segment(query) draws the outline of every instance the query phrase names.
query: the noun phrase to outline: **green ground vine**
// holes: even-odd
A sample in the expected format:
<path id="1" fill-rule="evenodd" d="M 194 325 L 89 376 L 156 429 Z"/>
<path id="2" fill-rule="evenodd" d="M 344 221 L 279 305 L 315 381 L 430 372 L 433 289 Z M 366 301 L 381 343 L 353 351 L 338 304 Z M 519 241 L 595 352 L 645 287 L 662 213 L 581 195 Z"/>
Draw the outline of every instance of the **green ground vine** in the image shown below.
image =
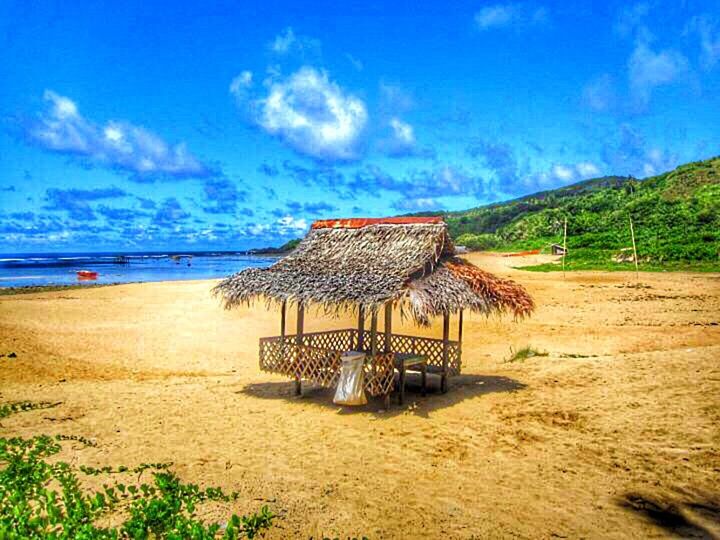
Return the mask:
<path id="1" fill-rule="evenodd" d="M 270 528 L 276 516 L 265 505 L 256 513 L 242 516 L 232 515 L 226 523 L 208 523 L 197 517 L 203 504 L 209 502 L 231 502 L 238 498 L 237 492 L 229 495 L 219 488 L 203 488 L 197 485 L 184 483 L 171 471 L 167 463 L 145 464 L 132 468 L 128 467 L 106 468 L 76 467 L 53 458 L 61 449 L 59 438 L 43 435 L 30 438 L 0 438 L 0 538 L 108 539 L 137 538 L 193 539 L 197 540 L 218 539 L 257 538 Z M 124 472 L 141 473 L 146 470 L 152 470 L 152 483 L 116 483 L 104 484 L 100 491 L 84 488 L 78 476 L 77 470 L 93 476 Z M 109 515 L 121 516 L 122 522 L 116 526 L 103 525 Z"/>

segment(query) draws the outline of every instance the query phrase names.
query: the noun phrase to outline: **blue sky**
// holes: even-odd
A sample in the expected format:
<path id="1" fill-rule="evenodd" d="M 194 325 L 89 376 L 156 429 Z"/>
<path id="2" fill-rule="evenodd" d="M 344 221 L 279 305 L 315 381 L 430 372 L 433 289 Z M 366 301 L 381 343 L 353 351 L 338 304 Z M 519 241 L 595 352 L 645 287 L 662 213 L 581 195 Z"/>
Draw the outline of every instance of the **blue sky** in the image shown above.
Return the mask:
<path id="1" fill-rule="evenodd" d="M 303 235 L 314 218 L 377 216 L 428 210 L 459 210 L 608 174 L 647 177 L 683 163 L 720 154 L 720 5 L 716 2 L 386 2 L 208 2 L 204 3 L 106 2 L 0 2 L 0 252 L 132 249 L 238 249 L 274 244 Z"/>

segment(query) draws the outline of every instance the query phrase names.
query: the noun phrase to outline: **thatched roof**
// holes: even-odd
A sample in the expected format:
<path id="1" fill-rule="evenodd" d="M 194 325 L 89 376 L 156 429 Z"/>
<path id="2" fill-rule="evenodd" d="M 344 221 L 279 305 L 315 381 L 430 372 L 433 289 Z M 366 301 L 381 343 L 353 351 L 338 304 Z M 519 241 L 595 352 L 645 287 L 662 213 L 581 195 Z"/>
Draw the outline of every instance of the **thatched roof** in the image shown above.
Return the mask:
<path id="1" fill-rule="evenodd" d="M 300 302 L 319 305 L 329 312 L 338 312 L 362 305 L 371 310 L 376 310 L 388 301 L 394 301 L 419 324 L 427 325 L 432 317 L 465 309 L 487 314 L 508 312 L 521 317 L 529 314 L 534 308 L 533 301 L 522 286 L 512 281 L 496 277 L 459 258 L 454 257 L 454 247 L 445 223 L 439 218 L 387 218 L 383 219 L 357 219 L 317 221 L 295 250 L 267 269 L 246 269 L 223 280 L 215 289 L 228 308 L 262 297 L 270 301 Z"/>

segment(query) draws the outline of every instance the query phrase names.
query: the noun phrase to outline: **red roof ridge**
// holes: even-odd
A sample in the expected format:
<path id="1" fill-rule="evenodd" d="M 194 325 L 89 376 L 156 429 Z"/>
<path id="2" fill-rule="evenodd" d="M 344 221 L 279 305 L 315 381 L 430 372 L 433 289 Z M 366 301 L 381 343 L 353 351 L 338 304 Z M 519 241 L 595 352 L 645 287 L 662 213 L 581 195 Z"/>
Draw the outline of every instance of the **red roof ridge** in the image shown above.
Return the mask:
<path id="1" fill-rule="evenodd" d="M 315 221 L 312 225 L 311 229 L 334 228 L 342 228 L 355 229 L 367 226 L 381 224 L 403 225 L 406 224 L 435 224 L 444 223 L 443 218 L 438 216 L 426 217 L 408 216 L 406 217 L 365 218 L 342 218 L 319 220 Z"/>

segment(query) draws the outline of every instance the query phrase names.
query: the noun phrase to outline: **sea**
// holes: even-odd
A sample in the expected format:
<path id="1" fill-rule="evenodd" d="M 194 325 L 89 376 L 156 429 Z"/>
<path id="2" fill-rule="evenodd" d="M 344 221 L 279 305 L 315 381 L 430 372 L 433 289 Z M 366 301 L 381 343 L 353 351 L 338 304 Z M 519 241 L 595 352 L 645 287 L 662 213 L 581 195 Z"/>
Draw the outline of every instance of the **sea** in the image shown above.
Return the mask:
<path id="1" fill-rule="evenodd" d="M 114 252 L 92 253 L 46 253 L 0 254 L 0 288 L 13 287 L 82 284 L 101 284 L 212 279 L 224 277 L 247 268 L 261 268 L 269 266 L 277 260 L 278 255 L 263 255 L 244 252 L 210 251 L 185 251 L 181 252 Z M 77 272 L 96 272 L 97 276 L 85 277 Z"/>

